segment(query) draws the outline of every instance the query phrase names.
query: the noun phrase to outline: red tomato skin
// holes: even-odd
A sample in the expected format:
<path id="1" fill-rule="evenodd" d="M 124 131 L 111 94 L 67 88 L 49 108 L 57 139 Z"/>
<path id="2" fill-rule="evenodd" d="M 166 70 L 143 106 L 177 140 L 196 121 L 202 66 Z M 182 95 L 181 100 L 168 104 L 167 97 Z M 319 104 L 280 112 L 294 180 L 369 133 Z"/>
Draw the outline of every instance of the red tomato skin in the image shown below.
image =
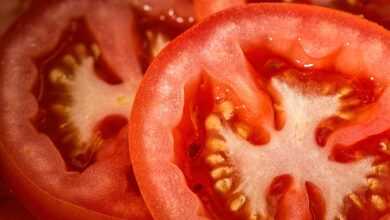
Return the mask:
<path id="1" fill-rule="evenodd" d="M 374 75 L 376 79 L 387 86 L 390 82 L 390 75 L 386 56 L 390 55 L 390 33 L 380 26 L 346 13 L 318 7 L 290 4 L 260 4 L 227 10 L 212 16 L 180 36 L 164 49 L 150 66 L 138 91 L 132 112 L 129 134 L 131 156 L 137 180 L 145 200 L 154 218 L 159 219 L 210 219 L 200 200 L 188 186 L 183 173 L 175 163 L 174 143 L 171 131 L 179 123 L 184 105 L 184 85 L 188 82 L 198 80 L 202 72 L 212 73 L 207 67 L 209 59 L 215 59 L 224 64 L 216 67 L 225 70 L 216 74 L 220 77 L 225 74 L 229 64 L 239 61 L 241 57 L 234 59 L 221 52 L 232 49 L 229 54 L 236 52 L 234 47 L 239 43 L 240 49 L 244 51 L 254 45 L 266 42 L 266 35 L 258 33 L 268 28 L 254 30 L 256 22 L 273 27 L 278 27 L 276 37 L 282 38 L 290 34 L 289 25 L 280 23 L 289 19 L 278 19 L 286 16 L 299 18 L 305 25 L 299 26 L 298 35 L 303 47 L 289 53 L 285 51 L 292 51 L 279 40 L 280 45 L 272 45 L 271 51 L 302 68 L 305 63 L 313 64 L 316 69 L 326 68 L 331 66 L 343 73 L 348 74 L 354 67 L 345 63 L 348 59 L 342 59 L 344 65 L 334 66 L 334 62 L 321 58 L 335 51 L 345 43 L 346 39 L 339 37 L 328 39 L 318 37 L 316 29 L 311 26 L 320 21 L 329 21 L 341 35 L 345 32 L 352 30 L 360 34 L 362 41 L 373 39 L 377 39 L 383 48 L 383 52 L 375 59 L 368 59 L 364 62 L 376 62 L 378 69 L 370 70 L 371 65 L 359 64 L 361 68 L 366 68 L 367 72 L 351 72 L 365 76 L 369 73 Z M 329 44 L 323 46 L 322 51 L 310 49 L 310 44 L 320 44 L 324 40 Z M 211 45 L 215 46 L 214 50 L 219 52 L 217 57 L 213 52 L 206 49 Z M 213 45 L 218 43 L 217 39 L 222 42 L 225 40 L 229 42 L 220 47 Z M 382 127 L 370 131 L 378 133 Z M 267 15 L 272 18 L 268 22 Z M 274 43 L 277 38 L 271 38 Z M 215 39 L 211 44 L 210 39 Z"/>

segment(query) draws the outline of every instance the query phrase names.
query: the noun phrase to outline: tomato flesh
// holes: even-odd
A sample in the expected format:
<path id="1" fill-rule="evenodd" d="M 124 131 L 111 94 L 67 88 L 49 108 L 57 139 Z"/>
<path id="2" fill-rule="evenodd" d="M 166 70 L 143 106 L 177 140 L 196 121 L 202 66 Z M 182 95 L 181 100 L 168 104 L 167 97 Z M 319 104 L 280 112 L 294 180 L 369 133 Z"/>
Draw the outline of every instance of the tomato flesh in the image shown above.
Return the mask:
<path id="1" fill-rule="evenodd" d="M 350 219 L 380 219 L 388 214 L 388 186 L 384 177 L 389 175 L 387 158 L 382 151 L 373 153 L 371 149 L 380 148 L 387 149 L 389 123 L 384 113 L 389 109 L 386 101 L 388 96 L 388 71 L 385 67 L 386 54 L 390 52 L 387 44 L 389 35 L 384 29 L 340 12 L 309 6 L 265 4 L 240 7 L 222 12 L 208 19 L 174 41 L 151 65 L 136 97 L 130 132 L 132 155 L 136 174 L 142 192 L 154 218 L 179 219 L 179 216 L 192 219 L 263 219 L 268 217 L 278 219 L 332 219 L 338 217 Z M 383 186 L 382 192 L 372 191 L 371 187 L 376 184 Z M 370 139 L 370 151 L 362 142 Z M 367 50 L 361 51 L 363 44 Z"/>

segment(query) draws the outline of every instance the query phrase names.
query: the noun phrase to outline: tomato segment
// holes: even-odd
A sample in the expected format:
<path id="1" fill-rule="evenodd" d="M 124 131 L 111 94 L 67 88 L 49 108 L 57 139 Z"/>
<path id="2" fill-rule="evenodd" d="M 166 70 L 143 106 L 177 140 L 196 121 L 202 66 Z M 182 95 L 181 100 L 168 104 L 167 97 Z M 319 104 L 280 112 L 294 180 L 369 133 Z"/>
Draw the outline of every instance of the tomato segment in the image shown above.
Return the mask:
<path id="1" fill-rule="evenodd" d="M 389 74 L 386 57 L 390 52 L 390 35 L 386 30 L 356 17 L 332 10 L 314 7 L 291 5 L 260 4 L 228 10 L 210 18 L 184 34 L 167 47 L 151 65 L 136 97 L 129 136 L 135 173 L 143 195 L 153 216 L 158 219 L 332 219 L 336 218 L 355 219 L 380 219 L 389 213 L 388 201 L 390 188 L 386 185 L 389 174 L 389 159 L 386 155 L 389 136 L 388 130 L 390 125 L 384 114 L 387 109 Z M 372 190 L 372 186 L 381 186 L 381 191 Z M 359 125 L 367 128 L 360 133 Z"/>

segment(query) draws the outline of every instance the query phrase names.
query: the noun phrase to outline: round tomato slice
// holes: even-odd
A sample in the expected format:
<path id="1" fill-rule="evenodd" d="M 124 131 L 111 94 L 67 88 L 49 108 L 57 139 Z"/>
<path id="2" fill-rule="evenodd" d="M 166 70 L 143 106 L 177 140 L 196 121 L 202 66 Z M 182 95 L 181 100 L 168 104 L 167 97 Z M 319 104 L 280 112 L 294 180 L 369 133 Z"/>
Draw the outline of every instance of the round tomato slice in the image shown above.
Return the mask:
<path id="1" fill-rule="evenodd" d="M 132 104 L 133 96 L 142 76 L 141 66 L 138 57 L 140 47 L 131 6 L 123 1 L 80 1 L 66 0 L 37 4 L 22 17 L 3 40 L 0 52 L 0 105 L 3 106 L 0 111 L 0 164 L 3 179 L 12 189 L 17 197 L 33 214 L 42 219 L 151 219 L 138 190 L 129 162 L 127 139 L 127 116 Z"/>
<path id="2" fill-rule="evenodd" d="M 131 157 L 136 178 L 145 201 L 154 219 L 251 219 L 385 219 L 390 212 L 390 122 L 387 113 L 390 109 L 390 69 L 388 58 L 390 51 L 390 33 L 383 28 L 356 16 L 325 8 L 304 5 L 268 3 L 249 5 L 230 9 L 212 16 L 180 36 L 164 49 L 149 67 L 137 93 L 130 121 L 129 134 Z"/>

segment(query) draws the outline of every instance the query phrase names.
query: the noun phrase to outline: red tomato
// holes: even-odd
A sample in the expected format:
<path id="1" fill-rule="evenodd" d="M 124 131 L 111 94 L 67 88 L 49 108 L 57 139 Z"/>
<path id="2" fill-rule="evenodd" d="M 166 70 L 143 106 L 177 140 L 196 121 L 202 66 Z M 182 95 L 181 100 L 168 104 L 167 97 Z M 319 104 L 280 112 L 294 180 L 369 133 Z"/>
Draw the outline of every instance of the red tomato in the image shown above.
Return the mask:
<path id="1" fill-rule="evenodd" d="M 51 1 L 44 4 L 37 4 L 19 20 L 3 40 L 0 51 L 0 106 L 0 164 L 2 176 L 18 198 L 32 213 L 41 219 L 151 219 L 140 195 L 129 164 L 127 141 L 127 116 L 132 104 L 133 95 L 142 75 L 141 65 L 139 60 L 140 44 L 130 4 L 120 1 L 88 0 L 80 1 L 66 0 L 64 1 Z"/>
<path id="2" fill-rule="evenodd" d="M 136 178 L 145 201 L 154 219 L 252 219 L 332 219 L 336 218 L 359 220 L 386 219 L 390 212 L 390 122 L 387 114 L 390 110 L 390 68 L 388 60 L 390 53 L 390 33 L 383 28 L 358 17 L 338 11 L 312 6 L 288 4 L 255 4 L 228 10 L 213 16 L 181 35 L 162 51 L 149 67 L 136 96 L 130 121 L 129 134 L 131 157 Z"/>

